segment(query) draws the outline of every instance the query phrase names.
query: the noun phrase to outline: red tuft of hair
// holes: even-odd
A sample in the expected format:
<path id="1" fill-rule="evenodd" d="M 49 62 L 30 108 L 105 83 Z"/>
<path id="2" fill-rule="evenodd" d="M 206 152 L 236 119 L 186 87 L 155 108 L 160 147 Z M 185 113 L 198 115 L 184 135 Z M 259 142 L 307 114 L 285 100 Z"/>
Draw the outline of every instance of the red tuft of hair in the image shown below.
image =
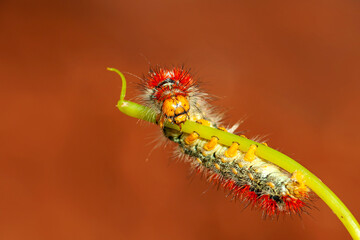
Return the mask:
<path id="1" fill-rule="evenodd" d="M 259 195 L 254 191 L 253 191 L 249 185 L 238 185 L 234 180 L 230 179 L 225 179 L 220 175 L 210 170 L 202 168 L 200 165 L 196 169 L 198 173 L 204 173 L 208 176 L 208 181 L 216 185 L 221 186 L 226 190 L 227 190 L 236 198 L 241 199 L 248 202 L 252 207 L 257 207 L 262 210 L 266 216 L 276 216 L 282 214 L 298 214 L 304 211 L 304 208 L 309 206 L 302 200 L 288 195 L 282 196 Z M 304 196 L 304 200 L 308 199 L 308 196 Z"/>
<path id="2" fill-rule="evenodd" d="M 188 71 L 178 67 L 173 67 L 175 68 L 169 69 L 161 68 L 151 69 L 148 76 L 146 78 L 146 87 L 150 89 L 156 89 L 153 96 L 156 100 L 161 101 L 165 99 L 171 97 L 167 94 L 165 94 L 166 90 L 169 90 L 169 87 L 162 85 L 165 81 L 172 80 L 173 82 L 172 86 L 172 90 L 176 90 L 177 94 L 180 95 L 187 96 L 189 93 L 189 88 L 194 85 L 195 81 L 194 80 Z"/>

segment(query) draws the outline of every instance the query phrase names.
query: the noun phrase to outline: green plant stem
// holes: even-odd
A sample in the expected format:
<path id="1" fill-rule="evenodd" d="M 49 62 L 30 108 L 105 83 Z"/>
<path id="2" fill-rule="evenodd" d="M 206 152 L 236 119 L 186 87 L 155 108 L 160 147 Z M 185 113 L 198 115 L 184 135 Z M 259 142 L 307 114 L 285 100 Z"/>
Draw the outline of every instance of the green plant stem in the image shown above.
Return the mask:
<path id="1" fill-rule="evenodd" d="M 186 121 L 182 126 L 181 131 L 187 133 L 191 133 L 195 131 L 204 139 L 210 140 L 212 136 L 217 136 L 219 139 L 218 143 L 229 146 L 234 142 L 240 143 L 239 148 L 242 152 L 246 152 L 252 144 L 256 144 L 257 148 L 255 154 L 259 157 L 275 164 L 289 172 L 300 171 L 304 176 L 304 180 L 307 186 L 323 200 L 332 210 L 343 223 L 354 240 L 355 239 L 360 239 L 360 225 L 348 209 L 336 195 L 318 178 L 304 167 L 289 157 L 267 146 L 245 138 L 240 136 L 209 127 L 190 121 Z M 119 74 L 122 80 L 122 87 L 120 99 L 118 102 L 117 106 L 120 111 L 129 116 L 151 122 L 156 124 L 156 114 L 149 108 L 133 102 L 124 100 L 126 91 L 126 81 L 124 76 L 117 70 L 113 68 L 108 68 L 108 70 L 113 71 Z M 178 126 L 168 122 L 165 122 L 165 127 L 180 130 Z"/>

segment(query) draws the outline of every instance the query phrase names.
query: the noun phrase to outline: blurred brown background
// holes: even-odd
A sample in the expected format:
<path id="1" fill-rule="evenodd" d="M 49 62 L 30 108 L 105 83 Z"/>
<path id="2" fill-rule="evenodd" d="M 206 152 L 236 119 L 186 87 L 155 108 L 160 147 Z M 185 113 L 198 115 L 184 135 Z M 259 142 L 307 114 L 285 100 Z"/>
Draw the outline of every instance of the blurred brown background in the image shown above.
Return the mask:
<path id="1" fill-rule="evenodd" d="M 321 200 L 317 200 L 310 215 L 287 217 L 272 221 L 262 219 L 260 211 L 243 210 L 242 205 L 227 198 L 223 192 L 210 188 L 208 183 L 196 176 L 191 181 L 187 164 L 171 161 L 172 146 L 156 149 L 150 154 L 153 147 L 151 143 L 160 133 L 157 127 L 123 115 L 115 107 L 122 85 L 118 76 L 104 69 L 110 66 L 140 76 L 148 71 L 148 62 L 161 65 L 182 64 L 192 68 L 209 92 L 221 98 L 215 103 L 227 112 L 226 122 L 230 124 L 245 118 L 242 128 L 248 130 L 247 136 L 268 135 L 269 144 L 294 158 L 321 178 L 344 202 L 356 217 L 360 218 L 359 198 L 360 94 L 360 2 L 347 0 L 301 2 L 295 3 L 272 1 L 110 1 L 13 1 L 1 0 L 0 5 L 0 93 L 1 107 L 0 132 L 0 239 L 250 239 L 351 239 L 339 220 Z M 136 97 L 136 77 L 126 74 L 129 84 L 127 98 Z"/>

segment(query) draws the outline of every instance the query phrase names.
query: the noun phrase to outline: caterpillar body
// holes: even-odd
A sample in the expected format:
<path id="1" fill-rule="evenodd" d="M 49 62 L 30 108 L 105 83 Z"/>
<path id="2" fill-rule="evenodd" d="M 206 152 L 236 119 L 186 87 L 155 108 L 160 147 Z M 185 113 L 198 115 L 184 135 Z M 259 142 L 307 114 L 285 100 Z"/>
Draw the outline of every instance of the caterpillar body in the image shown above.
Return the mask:
<path id="1" fill-rule="evenodd" d="M 216 135 L 209 140 L 203 139 L 195 132 L 189 134 L 169 128 L 163 127 L 164 120 L 169 121 L 181 127 L 186 120 L 195 121 L 202 124 L 225 131 L 233 132 L 237 127 L 237 125 L 229 129 L 220 126 L 221 117 L 213 111 L 212 107 L 207 103 L 207 94 L 200 91 L 196 82 L 187 70 L 180 68 L 167 69 L 163 68 L 151 69 L 148 76 L 144 77 L 142 98 L 147 106 L 157 112 L 158 124 L 162 127 L 164 135 L 169 139 L 179 145 L 180 157 L 191 163 L 196 172 L 203 173 L 209 181 L 222 186 L 229 191 L 234 197 L 249 201 L 254 206 L 258 206 L 267 215 L 273 215 L 297 213 L 304 211 L 308 204 L 310 190 L 305 185 L 300 172 L 289 173 L 275 165 L 255 155 L 257 145 L 252 145 L 246 153 L 238 150 L 239 144 L 235 142 L 229 147 L 219 144 Z"/>

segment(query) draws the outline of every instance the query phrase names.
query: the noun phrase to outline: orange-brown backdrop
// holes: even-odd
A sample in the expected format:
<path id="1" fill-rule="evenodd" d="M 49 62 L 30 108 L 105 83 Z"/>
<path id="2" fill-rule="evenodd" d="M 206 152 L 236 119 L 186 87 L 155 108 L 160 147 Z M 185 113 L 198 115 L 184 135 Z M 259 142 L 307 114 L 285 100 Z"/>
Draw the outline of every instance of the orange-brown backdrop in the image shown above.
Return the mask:
<path id="1" fill-rule="evenodd" d="M 173 146 L 153 150 L 152 140 L 161 134 L 157 126 L 141 123 L 120 113 L 115 107 L 121 88 L 120 78 L 104 69 L 109 66 L 140 76 L 148 71 L 148 62 L 161 65 L 182 64 L 192 68 L 210 93 L 220 97 L 216 104 L 227 112 L 226 122 L 232 124 L 241 119 L 247 118 L 241 128 L 247 130 L 247 136 L 268 135 L 269 144 L 294 158 L 321 178 L 344 202 L 356 217 L 360 217 L 359 198 L 360 96 L 360 2 L 353 0 L 314 1 L 293 3 L 273 1 L 101 1 L 19 1 L 1 0 L 0 5 L 0 94 L 1 106 L 0 129 L 0 238 L 9 240 L 22 239 L 272 239 L 350 239 L 349 235 L 334 214 L 321 200 L 317 200 L 310 215 L 287 217 L 276 220 L 263 220 L 259 211 L 243 210 L 240 203 L 231 201 L 222 191 L 217 191 L 197 176 L 190 180 L 188 174 L 189 166 L 181 162 L 169 161 Z M 136 96 L 136 84 L 130 84 L 127 95 L 131 98 Z M 137 78 L 127 74 L 128 82 L 137 83 Z"/>

